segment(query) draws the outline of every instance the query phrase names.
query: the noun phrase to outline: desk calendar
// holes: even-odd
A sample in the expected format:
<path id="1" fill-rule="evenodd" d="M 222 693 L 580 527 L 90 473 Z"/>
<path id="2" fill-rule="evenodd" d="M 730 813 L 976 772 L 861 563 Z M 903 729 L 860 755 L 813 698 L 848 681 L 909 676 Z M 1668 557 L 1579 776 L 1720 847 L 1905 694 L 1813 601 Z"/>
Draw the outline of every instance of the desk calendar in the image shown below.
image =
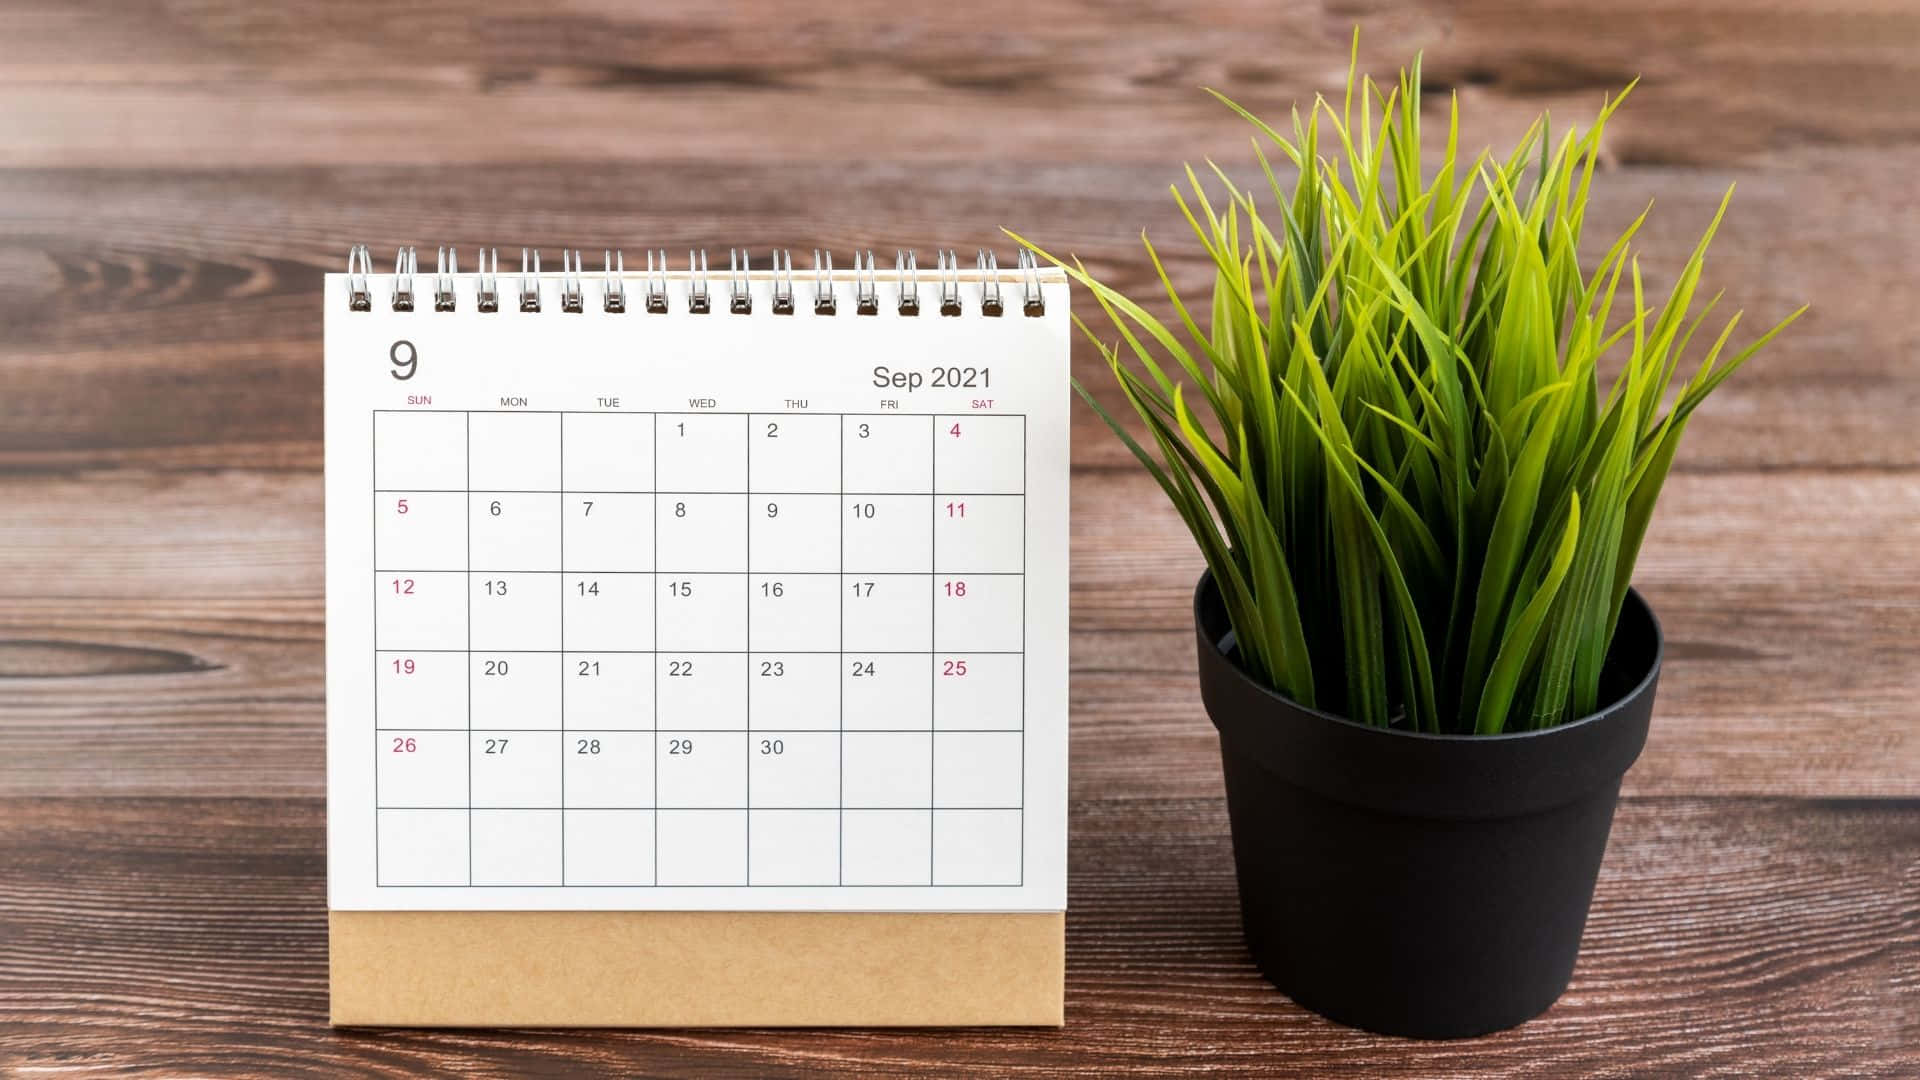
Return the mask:
<path id="1" fill-rule="evenodd" d="M 326 297 L 329 855 L 338 985 L 342 912 L 901 913 L 1059 913 L 1065 890 L 1067 466 L 1067 286 L 1027 263 L 1004 275 L 984 257 L 965 273 L 949 254 L 924 275 L 904 253 L 889 275 L 858 259 L 855 272 L 793 271 L 783 252 L 761 273 L 742 254 L 709 281 L 702 256 L 671 272 L 662 252 L 647 273 L 583 272 L 570 253 L 560 274 L 458 274 L 449 257 L 417 288 L 407 251 L 394 275 L 329 274 Z"/>

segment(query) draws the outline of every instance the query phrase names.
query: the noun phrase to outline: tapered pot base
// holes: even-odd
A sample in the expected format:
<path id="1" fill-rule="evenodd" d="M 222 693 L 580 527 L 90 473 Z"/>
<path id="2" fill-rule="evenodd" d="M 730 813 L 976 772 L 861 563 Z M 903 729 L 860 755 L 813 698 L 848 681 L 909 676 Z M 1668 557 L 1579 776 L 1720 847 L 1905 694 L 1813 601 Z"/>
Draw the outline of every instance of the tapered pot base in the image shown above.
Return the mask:
<path id="1" fill-rule="evenodd" d="M 1540 731 L 1496 736 L 1428 735 L 1364 726 L 1301 707 L 1252 680 L 1236 663 L 1225 615 L 1208 578 L 1195 593 L 1202 694 L 1220 737 L 1243 922 L 1249 949 L 1262 973 L 1297 1002 L 1340 1023 L 1388 1034 L 1433 1038 L 1467 1037 L 1514 1026 L 1550 1008 L 1570 980 L 1623 775 L 1644 745 L 1662 650 L 1657 622 L 1638 594 L 1629 594 L 1604 681 L 1615 702 L 1587 718 Z"/>

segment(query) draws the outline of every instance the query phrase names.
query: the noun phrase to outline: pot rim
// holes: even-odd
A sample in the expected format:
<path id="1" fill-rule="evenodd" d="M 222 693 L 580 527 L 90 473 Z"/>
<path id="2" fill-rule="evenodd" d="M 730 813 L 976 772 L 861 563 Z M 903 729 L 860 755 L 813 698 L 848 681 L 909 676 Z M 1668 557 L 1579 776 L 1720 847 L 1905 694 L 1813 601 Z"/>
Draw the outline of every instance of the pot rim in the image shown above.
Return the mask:
<path id="1" fill-rule="evenodd" d="M 1195 586 L 1193 604 L 1195 625 L 1219 658 L 1251 688 L 1287 708 L 1337 726 L 1369 734 L 1440 743 L 1503 743 L 1566 733 L 1600 723 L 1641 699 L 1657 680 L 1664 662 L 1664 630 L 1651 606 L 1635 587 L 1629 586 L 1625 599 L 1643 614 L 1650 629 L 1652 660 L 1645 673 L 1627 690 L 1589 714 L 1561 724 L 1537 729 L 1486 734 L 1454 732 L 1427 732 L 1370 725 L 1301 704 L 1252 675 L 1222 643 L 1236 634 L 1229 621 L 1226 638 L 1213 635 L 1203 614 L 1209 592 L 1219 593 L 1210 569 L 1204 569 Z"/>

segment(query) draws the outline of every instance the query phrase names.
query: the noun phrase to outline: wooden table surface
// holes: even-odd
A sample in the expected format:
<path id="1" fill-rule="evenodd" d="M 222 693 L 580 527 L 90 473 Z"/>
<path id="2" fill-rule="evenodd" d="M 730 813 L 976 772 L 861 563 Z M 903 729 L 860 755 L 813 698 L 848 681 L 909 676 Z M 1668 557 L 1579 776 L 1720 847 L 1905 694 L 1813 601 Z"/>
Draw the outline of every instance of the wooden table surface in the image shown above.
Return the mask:
<path id="1" fill-rule="evenodd" d="M 1698 0 L 1231 3 L 1110 7 L 1071 0 L 974 0 L 919 12 L 906 3 L 664 5 L 645 15 L 612 3 L 348 2 L 141 4 L 9 0 L 0 6 L 0 1072 L 26 1076 L 441 1070 L 477 1074 L 904 1072 L 1513 1075 L 1917 1075 L 1920 1067 L 1920 426 L 1920 194 L 1920 13 L 1901 0 L 1729 4 Z M 1545 1018 L 1485 1040 L 1425 1045 L 1355 1033 L 1303 1012 L 1257 977 L 1240 941 L 1214 733 L 1197 702 L 1186 600 L 1200 563 L 1173 514 L 1084 409 L 1076 409 L 1073 494 L 1071 880 L 1064 1030 L 543 1032 L 332 1031 L 326 1026 L 320 280 L 351 244 L 575 247 L 972 249 L 1014 226 L 1133 287 L 1149 283 L 1136 233 L 1152 227 L 1186 286 L 1205 278 L 1165 192 L 1181 161 L 1213 157 L 1248 173 L 1247 130 L 1195 88 L 1213 84 L 1270 113 L 1339 80 L 1353 20 L 1376 72 L 1424 47 L 1429 90 L 1459 92 L 1471 145 L 1509 140 L 1538 108 L 1572 120 L 1637 73 L 1646 79 L 1619 120 L 1589 232 L 1605 234 L 1657 199 L 1646 267 L 1660 290 L 1728 183 L 1740 188 L 1707 277 L 1761 322 L 1810 300 L 1813 312 L 1696 420 L 1639 567 L 1671 642 L 1653 736 L 1627 783 L 1573 987 Z"/>

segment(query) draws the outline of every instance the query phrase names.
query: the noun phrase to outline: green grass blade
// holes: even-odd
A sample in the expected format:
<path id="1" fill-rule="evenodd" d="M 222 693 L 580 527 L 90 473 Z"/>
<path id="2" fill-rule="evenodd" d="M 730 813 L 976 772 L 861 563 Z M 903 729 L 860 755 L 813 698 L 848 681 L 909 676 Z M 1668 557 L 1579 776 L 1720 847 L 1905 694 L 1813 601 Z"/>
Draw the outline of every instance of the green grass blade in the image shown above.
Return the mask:
<path id="1" fill-rule="evenodd" d="M 1504 636 L 1485 682 L 1478 709 L 1475 729 L 1478 734 L 1496 734 L 1505 730 L 1515 693 L 1538 632 L 1559 592 L 1571 565 L 1579 537 L 1580 517 L 1579 501 L 1576 494 L 1569 505 L 1567 519 L 1545 578 L 1531 596 Z"/>

